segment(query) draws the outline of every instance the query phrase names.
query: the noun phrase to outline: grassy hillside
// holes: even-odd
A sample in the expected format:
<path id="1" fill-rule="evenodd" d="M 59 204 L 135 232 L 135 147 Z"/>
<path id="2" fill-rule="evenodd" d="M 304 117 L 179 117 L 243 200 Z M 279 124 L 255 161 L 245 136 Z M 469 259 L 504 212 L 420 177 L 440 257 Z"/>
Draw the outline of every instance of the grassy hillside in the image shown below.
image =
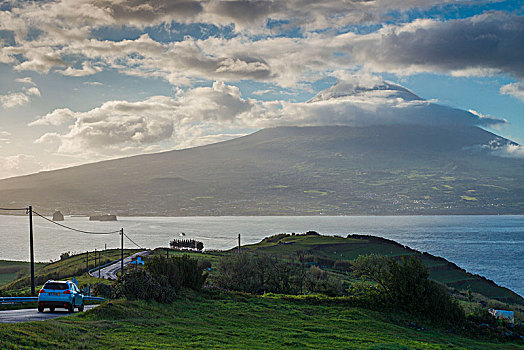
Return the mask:
<path id="1" fill-rule="evenodd" d="M 115 301 L 85 313 L 44 322 L 34 322 L 22 324 L 5 324 L 0 329 L 0 347 L 4 349 L 38 348 L 43 349 L 100 348 L 131 349 L 188 348 L 240 349 L 294 349 L 299 348 L 366 349 L 520 349 L 524 346 L 513 343 L 502 343 L 487 339 L 474 340 L 425 324 L 425 331 L 408 327 L 409 322 L 418 321 L 402 315 L 376 312 L 350 306 L 342 302 L 328 301 L 319 306 L 302 299 L 289 300 L 279 297 L 257 296 L 209 290 L 199 293 L 184 291 L 174 303 L 166 305 L 149 302 Z"/>
<path id="2" fill-rule="evenodd" d="M 7 202 L 24 206 L 30 203 L 48 214 L 59 208 L 65 213 L 111 212 L 122 215 L 155 215 L 176 216 L 199 215 L 302 215 L 443 214 L 507 214 L 524 213 L 524 190 L 521 185 L 524 178 L 524 160 L 494 156 L 480 147 L 495 139 L 504 144 L 510 141 L 476 127 L 451 127 L 390 125 L 378 127 L 289 127 L 266 129 L 242 138 L 197 148 L 124 158 L 0 181 L 0 196 Z"/>
<path id="3" fill-rule="evenodd" d="M 0 260 L 0 286 L 14 280 L 19 276 L 30 273 L 30 263 L 22 261 L 12 261 Z M 35 266 L 36 271 L 46 264 L 40 263 L 36 263 Z"/>
<path id="4" fill-rule="evenodd" d="M 244 249 L 254 252 L 260 252 L 277 254 L 281 256 L 291 256 L 299 251 L 312 255 L 314 262 L 329 270 L 348 275 L 349 271 L 344 269 L 340 270 L 335 269 L 335 261 L 350 261 L 356 259 L 359 255 L 376 254 L 400 258 L 403 255 L 418 255 L 429 269 L 431 278 L 451 288 L 457 296 L 464 296 L 467 290 L 481 295 L 487 299 L 495 299 L 506 303 L 524 305 L 524 298 L 505 287 L 501 287 L 481 276 L 471 274 L 446 260 L 427 253 L 422 253 L 387 239 L 372 236 L 350 235 L 346 238 L 340 237 L 309 235 L 277 235 L 265 239 L 257 244 L 245 246 Z"/>

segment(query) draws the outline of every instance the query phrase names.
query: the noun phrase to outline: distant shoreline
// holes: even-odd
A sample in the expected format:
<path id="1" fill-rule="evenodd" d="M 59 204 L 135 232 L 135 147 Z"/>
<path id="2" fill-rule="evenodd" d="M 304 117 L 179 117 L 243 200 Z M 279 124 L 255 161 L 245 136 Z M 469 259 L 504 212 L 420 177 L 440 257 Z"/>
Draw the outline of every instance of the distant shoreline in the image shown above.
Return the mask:
<path id="1" fill-rule="evenodd" d="M 117 214 L 117 218 L 139 218 L 143 217 L 162 218 L 178 218 L 201 217 L 433 217 L 431 216 L 440 217 L 448 216 L 452 217 L 463 216 L 507 216 L 524 216 L 524 212 L 519 214 L 400 214 L 396 215 L 392 214 L 376 214 L 360 215 L 356 214 L 340 215 L 299 215 L 301 214 L 293 215 L 272 215 L 268 214 L 262 215 L 179 215 L 181 216 L 175 215 L 129 215 Z M 64 218 L 89 218 L 89 215 L 68 214 L 64 214 Z M 28 214 L 15 214 L 1 213 L 0 216 L 25 216 Z M 51 217 L 53 215 L 48 213 L 42 215 Z"/>

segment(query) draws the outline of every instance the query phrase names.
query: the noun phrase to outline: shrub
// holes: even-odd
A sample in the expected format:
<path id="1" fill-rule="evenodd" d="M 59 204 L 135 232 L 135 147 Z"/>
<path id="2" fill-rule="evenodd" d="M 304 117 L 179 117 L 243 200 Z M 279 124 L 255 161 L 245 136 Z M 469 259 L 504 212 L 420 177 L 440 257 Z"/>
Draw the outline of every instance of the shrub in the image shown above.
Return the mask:
<path id="1" fill-rule="evenodd" d="M 234 290 L 247 292 L 255 294 L 259 294 L 267 292 L 290 294 L 296 293 L 300 290 L 301 284 L 300 275 L 296 264 L 285 262 L 280 260 L 275 256 L 263 254 L 261 255 L 252 255 L 243 253 L 239 256 L 231 256 L 221 259 L 217 267 L 219 272 L 216 282 L 219 287 Z"/>
<path id="2" fill-rule="evenodd" d="M 182 257 L 177 256 L 169 258 L 162 256 L 156 256 L 146 262 L 145 267 L 148 272 L 157 277 L 166 277 L 168 283 L 177 291 L 182 287 L 186 287 L 196 290 L 201 290 L 208 274 L 203 272 L 204 266 L 194 259 L 187 255 L 180 256 Z"/>
<path id="3" fill-rule="evenodd" d="M 159 289 L 160 285 L 152 275 L 143 269 L 139 269 L 135 270 L 130 270 L 124 273 L 117 281 L 114 286 L 114 297 L 119 298 L 124 298 L 134 300 L 136 299 L 141 300 L 149 300 L 154 299 L 158 289 Z"/>
<path id="4" fill-rule="evenodd" d="M 91 292 L 94 296 L 104 297 L 105 298 L 110 298 L 112 294 L 112 286 L 108 284 L 102 283 L 97 283 L 92 287 Z"/>
<path id="5" fill-rule="evenodd" d="M 176 292 L 168 282 L 166 277 L 162 277 L 158 278 L 152 275 L 144 269 L 138 269 L 126 272 L 123 276 L 118 279 L 114 286 L 113 293 L 113 297 L 118 298 L 124 298 L 132 300 L 155 300 L 166 304 L 175 300 Z"/>
<path id="6" fill-rule="evenodd" d="M 311 266 L 309 270 L 309 274 L 307 275 L 305 284 L 307 291 L 315 293 L 320 293 L 329 296 L 339 296 L 343 294 L 344 290 L 343 285 L 339 279 L 335 278 L 329 276 L 328 272 L 321 269 L 315 266 Z"/>
<path id="7" fill-rule="evenodd" d="M 420 259 L 412 256 L 408 258 L 402 257 L 400 265 L 395 259 L 376 255 L 368 255 L 357 258 L 353 265 L 353 275 L 376 282 L 376 288 L 382 297 L 385 304 L 395 308 L 418 314 L 437 321 L 447 323 L 458 323 L 464 321 L 465 317 L 464 312 L 456 300 L 452 299 L 445 289 L 435 281 L 429 280 L 429 271 Z"/>

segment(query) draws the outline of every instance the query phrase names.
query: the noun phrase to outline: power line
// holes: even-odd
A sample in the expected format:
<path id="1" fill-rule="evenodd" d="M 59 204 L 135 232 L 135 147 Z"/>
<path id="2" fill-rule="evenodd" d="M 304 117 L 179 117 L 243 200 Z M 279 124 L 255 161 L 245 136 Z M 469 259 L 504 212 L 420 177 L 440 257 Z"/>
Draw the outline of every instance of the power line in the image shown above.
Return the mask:
<path id="1" fill-rule="evenodd" d="M 29 209 L 27 208 L 0 208 L 1 211 L 26 211 Z"/>
<path id="2" fill-rule="evenodd" d="M 136 243 L 128 236 L 124 233 L 123 234 L 124 236 L 136 246 L 141 249 L 146 249 L 142 247 Z"/>
<path id="3" fill-rule="evenodd" d="M 74 228 L 61 224 L 50 219 L 38 213 L 33 210 L 33 213 L 42 218 L 54 224 L 70 230 L 82 233 L 91 234 L 113 234 L 118 233 L 121 231 L 119 230 L 107 232 L 100 232 L 86 231 Z"/>

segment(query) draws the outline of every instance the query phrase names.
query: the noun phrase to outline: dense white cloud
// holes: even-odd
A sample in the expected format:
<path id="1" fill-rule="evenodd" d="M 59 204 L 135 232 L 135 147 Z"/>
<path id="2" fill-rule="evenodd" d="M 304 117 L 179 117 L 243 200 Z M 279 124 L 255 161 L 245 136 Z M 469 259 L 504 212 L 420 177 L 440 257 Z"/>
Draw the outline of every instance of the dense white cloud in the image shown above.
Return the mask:
<path id="1" fill-rule="evenodd" d="M 360 35 L 350 31 L 338 35 L 336 31 L 317 29 L 341 28 L 360 23 L 374 23 L 393 10 L 406 10 L 414 6 L 412 1 L 330 1 L 317 2 L 293 0 L 289 1 L 174 1 L 160 0 L 145 2 L 137 0 L 62 0 L 54 2 L 17 3 L 10 11 L 0 11 L 0 29 L 14 33 L 14 44 L 2 43 L 0 60 L 14 65 L 15 70 L 31 70 L 44 73 L 54 70 L 69 76 L 84 76 L 94 74 L 104 69 L 117 69 L 125 74 L 165 79 L 175 85 L 190 85 L 195 79 L 218 80 L 233 80 L 248 79 L 271 81 L 285 87 L 295 86 L 302 80 L 314 77 L 320 77 L 328 71 L 363 66 L 368 70 L 404 74 L 425 71 L 446 72 L 455 75 L 483 75 L 504 72 L 520 78 L 524 75 L 524 50 L 521 43 L 524 32 L 524 17 L 501 12 L 489 12 L 469 18 L 443 21 L 425 19 L 397 25 L 385 25 L 381 29 Z M 209 23 L 221 26 L 234 24 L 238 34 L 232 37 L 212 36 L 204 40 L 188 37 L 179 42 L 166 43 L 155 41 L 145 32 L 138 38 L 118 41 L 98 40 L 91 36 L 92 29 L 122 25 L 135 26 L 141 30 L 148 26 L 166 24 L 172 21 L 183 23 Z M 279 29 L 288 29 L 299 26 L 304 34 L 295 38 L 275 36 Z M 442 1 L 417 1 L 418 7 L 430 7 Z M 38 28 L 39 34 L 34 40 L 27 38 L 31 28 Z M 266 31 L 267 36 L 254 36 L 252 30 L 257 28 Z M 275 21 L 273 26 L 267 27 L 268 20 Z"/>
<path id="2" fill-rule="evenodd" d="M 342 125 L 354 126 L 394 124 L 414 124 L 437 125 L 449 124 L 468 125 L 489 125 L 505 123 L 504 120 L 439 105 L 424 100 L 401 86 L 368 76 L 362 79 L 363 84 L 359 86 L 359 79 L 342 81 L 320 94 L 309 102 L 297 103 L 282 101 L 262 101 L 243 98 L 238 88 L 218 81 L 210 87 L 200 87 L 177 92 L 174 97 L 155 96 L 139 102 L 111 101 L 87 112 L 74 112 L 68 109 L 58 109 L 34 121 L 29 125 L 57 125 L 74 121 L 67 132 L 62 134 L 54 132 L 44 134 L 35 143 L 53 146 L 61 153 L 79 154 L 89 151 L 99 154 L 116 154 L 132 150 L 138 153 L 153 145 L 164 142 L 172 148 L 187 147 L 230 138 L 240 130 L 279 126 Z"/>
<path id="3" fill-rule="evenodd" d="M 43 116 L 39 117 L 34 121 L 28 124 L 29 126 L 48 125 L 55 125 L 53 126 L 61 125 L 69 121 L 75 120 L 75 113 L 69 109 L 65 108 L 61 109 L 57 109 L 50 113 Z"/>
<path id="4" fill-rule="evenodd" d="M 40 171 L 44 169 L 44 167 L 34 156 L 30 155 L 19 154 L 12 156 L 4 157 L 0 157 L 0 178 L 5 178 L 14 176 L 18 176 L 32 173 Z"/>
<path id="5" fill-rule="evenodd" d="M 523 82 L 520 82 L 516 83 L 512 83 L 505 85 L 500 88 L 500 93 L 510 95 L 523 101 L 524 101 L 524 84 Z"/>

